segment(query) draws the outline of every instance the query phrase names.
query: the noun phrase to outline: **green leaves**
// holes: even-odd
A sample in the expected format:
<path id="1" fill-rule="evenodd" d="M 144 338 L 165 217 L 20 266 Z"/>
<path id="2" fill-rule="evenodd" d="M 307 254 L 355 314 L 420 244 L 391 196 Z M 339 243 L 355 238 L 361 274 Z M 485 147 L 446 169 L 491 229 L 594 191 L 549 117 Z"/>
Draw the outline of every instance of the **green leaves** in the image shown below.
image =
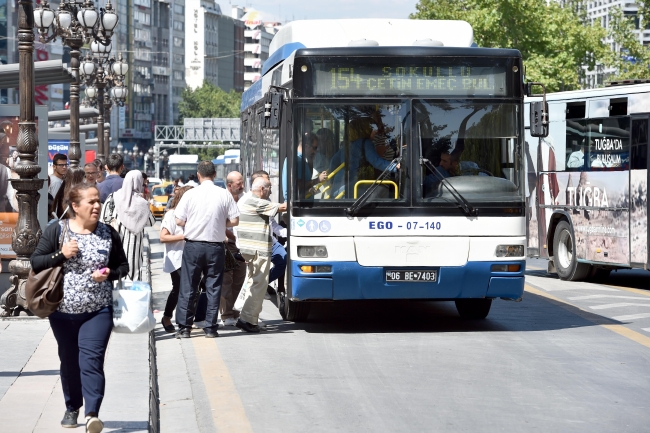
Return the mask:
<path id="1" fill-rule="evenodd" d="M 528 80 L 543 82 L 549 91 L 567 90 L 580 88 L 580 80 L 584 75 L 582 64 L 593 70 L 597 62 L 607 60 L 611 57 L 608 46 L 603 42 L 607 32 L 598 24 L 586 26 L 585 2 L 581 0 L 567 1 L 567 7 L 563 8 L 555 1 L 535 0 L 421 0 L 416 6 L 417 12 L 411 15 L 411 19 L 437 19 L 464 20 L 470 23 L 474 30 L 475 42 L 482 47 L 516 48 L 521 52 L 526 68 Z"/>
<path id="2" fill-rule="evenodd" d="M 179 121 L 181 124 L 184 118 L 237 118 L 240 116 L 241 94 L 234 91 L 226 92 L 222 89 L 207 81 L 204 81 L 203 85 L 193 90 L 189 88 L 184 89 L 182 95 L 182 100 L 179 104 Z"/>

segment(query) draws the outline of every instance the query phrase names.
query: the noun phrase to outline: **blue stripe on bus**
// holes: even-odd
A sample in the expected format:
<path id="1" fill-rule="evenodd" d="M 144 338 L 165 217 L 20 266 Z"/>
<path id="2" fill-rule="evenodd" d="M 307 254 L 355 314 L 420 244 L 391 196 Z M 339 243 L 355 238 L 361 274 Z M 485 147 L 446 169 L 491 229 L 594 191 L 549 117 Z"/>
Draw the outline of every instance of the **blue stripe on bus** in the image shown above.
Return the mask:
<path id="1" fill-rule="evenodd" d="M 242 112 L 247 108 L 252 105 L 263 97 L 262 86 L 262 78 L 261 78 L 250 86 L 247 90 L 243 92 L 240 110 Z"/>
<path id="2" fill-rule="evenodd" d="M 501 262 L 468 262 L 465 266 L 432 268 L 439 270 L 437 283 L 409 282 L 385 282 L 385 267 L 364 267 L 355 262 L 302 262 L 292 261 L 291 297 L 300 300 L 320 299 L 341 300 L 385 299 L 441 299 L 482 298 L 487 297 L 517 299 L 522 297 L 524 289 L 524 279 L 525 261 Z M 303 273 L 299 268 L 303 265 L 332 265 L 332 273 Z M 517 264 L 521 266 L 520 272 L 505 273 L 491 271 L 492 264 Z"/>
<path id="3" fill-rule="evenodd" d="M 292 42 L 284 45 L 278 49 L 270 56 L 264 62 L 262 70 L 262 76 L 264 75 L 278 64 L 290 56 L 294 52 L 299 49 L 306 48 L 302 43 L 296 42 Z"/>

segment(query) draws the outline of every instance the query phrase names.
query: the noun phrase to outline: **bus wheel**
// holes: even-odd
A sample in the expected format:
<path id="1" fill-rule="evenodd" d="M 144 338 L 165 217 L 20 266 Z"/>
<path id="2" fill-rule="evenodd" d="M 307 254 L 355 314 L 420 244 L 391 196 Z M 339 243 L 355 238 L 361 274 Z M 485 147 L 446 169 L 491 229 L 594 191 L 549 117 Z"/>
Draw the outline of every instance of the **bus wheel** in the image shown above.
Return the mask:
<path id="1" fill-rule="evenodd" d="M 283 319 L 287 321 L 298 322 L 306 321 L 310 311 L 310 303 L 306 302 L 296 302 L 289 300 L 284 292 L 277 292 L 278 300 L 278 305 L 279 311 Z"/>
<path id="2" fill-rule="evenodd" d="M 460 299 L 455 301 L 456 308 L 462 319 L 485 319 L 489 313 L 493 299 Z"/>
<path id="3" fill-rule="evenodd" d="M 566 221 L 561 221 L 556 228 L 553 241 L 554 261 L 555 267 L 558 275 L 562 280 L 575 281 L 581 280 L 587 277 L 591 267 L 587 264 L 577 262 L 576 245 L 575 240 L 571 230 L 570 224 Z"/>

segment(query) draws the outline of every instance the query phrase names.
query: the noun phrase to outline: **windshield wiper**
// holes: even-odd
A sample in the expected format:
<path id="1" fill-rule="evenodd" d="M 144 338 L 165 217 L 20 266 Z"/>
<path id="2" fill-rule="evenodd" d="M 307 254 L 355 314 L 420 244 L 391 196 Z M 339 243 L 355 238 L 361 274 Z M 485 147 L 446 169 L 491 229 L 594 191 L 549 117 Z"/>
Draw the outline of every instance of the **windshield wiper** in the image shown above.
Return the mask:
<path id="1" fill-rule="evenodd" d="M 426 167 L 433 172 L 454 198 L 459 206 L 467 215 L 472 216 L 478 216 L 478 210 L 473 207 L 449 182 L 435 166 L 426 158 L 420 157 L 420 163 Z"/>
<path id="2" fill-rule="evenodd" d="M 422 139 L 421 126 L 418 122 L 419 143 L 420 151 L 420 164 L 422 164 L 432 172 L 439 179 L 455 200 L 461 209 L 469 216 L 478 216 L 478 210 L 473 207 L 449 182 L 445 177 L 428 159 L 423 157 L 423 150 Z M 421 182 L 421 188 L 425 187 Z"/>
<path id="3" fill-rule="evenodd" d="M 392 168 L 396 167 L 401 161 L 403 157 L 399 156 L 391 161 L 388 167 L 379 175 L 375 181 L 354 203 L 349 207 L 345 209 L 346 214 L 350 217 L 354 217 L 358 210 L 362 208 L 367 202 L 369 198 L 372 193 L 383 180 L 392 172 Z"/>

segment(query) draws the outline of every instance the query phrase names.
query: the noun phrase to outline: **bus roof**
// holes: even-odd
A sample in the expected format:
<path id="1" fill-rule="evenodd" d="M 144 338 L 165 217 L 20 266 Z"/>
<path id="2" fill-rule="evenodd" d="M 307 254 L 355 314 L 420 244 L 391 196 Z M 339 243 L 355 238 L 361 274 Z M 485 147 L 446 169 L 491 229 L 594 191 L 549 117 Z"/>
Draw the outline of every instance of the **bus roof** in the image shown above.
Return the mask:
<path id="1" fill-rule="evenodd" d="M 381 46 L 413 46 L 415 41 L 429 39 L 442 42 L 444 46 L 459 47 L 470 47 L 473 42 L 473 30 L 470 24 L 464 21 L 440 20 L 382 19 L 335 19 L 331 20 L 299 20 L 288 23 L 274 36 L 269 48 L 270 57 L 284 45 L 292 43 L 300 43 L 306 48 L 343 47 L 348 46 L 351 42 L 365 39 L 375 41 Z"/>
<path id="2" fill-rule="evenodd" d="M 622 97 L 628 94 L 645 93 L 650 91 L 650 84 L 633 84 L 629 85 L 625 85 L 600 88 L 547 93 L 546 97 L 547 101 L 555 101 L 584 100 L 599 97 L 607 97 L 609 96 Z M 526 102 L 541 100 L 541 96 L 536 96 L 534 97 L 526 98 Z"/>

